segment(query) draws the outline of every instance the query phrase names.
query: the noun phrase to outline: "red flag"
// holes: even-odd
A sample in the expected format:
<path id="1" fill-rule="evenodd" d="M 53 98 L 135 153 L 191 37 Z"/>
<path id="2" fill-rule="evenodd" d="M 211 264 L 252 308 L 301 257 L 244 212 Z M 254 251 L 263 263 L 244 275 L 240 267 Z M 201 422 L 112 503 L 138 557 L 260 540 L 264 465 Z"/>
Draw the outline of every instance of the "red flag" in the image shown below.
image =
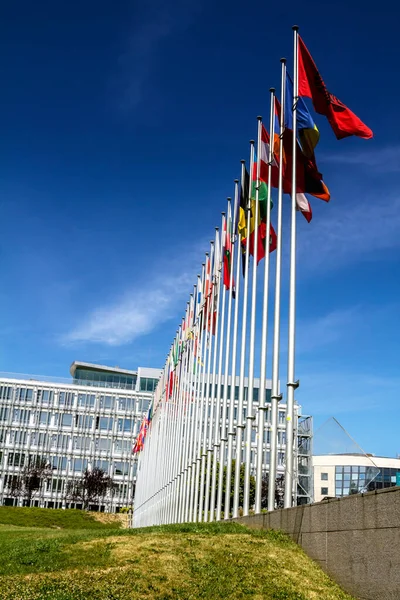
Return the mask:
<path id="1" fill-rule="evenodd" d="M 298 92 L 300 97 L 308 97 L 312 99 L 314 108 L 316 112 L 326 116 L 337 138 L 340 139 L 353 135 L 366 139 L 373 138 L 373 131 L 368 127 L 346 106 L 335 96 L 329 92 L 316 66 L 314 61 L 300 36 L 299 35 L 298 56 Z"/>

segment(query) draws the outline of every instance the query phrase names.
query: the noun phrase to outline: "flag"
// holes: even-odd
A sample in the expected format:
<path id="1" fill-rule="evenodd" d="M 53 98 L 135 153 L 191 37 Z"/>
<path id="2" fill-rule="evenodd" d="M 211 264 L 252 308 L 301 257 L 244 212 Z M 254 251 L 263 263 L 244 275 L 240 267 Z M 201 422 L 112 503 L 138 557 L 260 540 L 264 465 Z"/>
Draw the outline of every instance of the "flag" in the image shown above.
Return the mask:
<path id="1" fill-rule="evenodd" d="M 320 135 L 317 127 L 303 99 L 299 96 L 297 103 L 296 111 L 297 113 L 297 132 L 303 153 L 306 157 L 313 158 L 315 148 L 318 143 Z M 286 73 L 285 109 L 285 126 L 289 129 L 293 130 L 293 83 L 288 73 Z"/>
<path id="2" fill-rule="evenodd" d="M 322 200 L 329 201 L 330 197 L 329 191 L 326 185 L 322 180 L 322 175 L 318 170 L 314 155 L 310 157 L 305 156 L 298 142 L 297 141 L 296 160 L 297 167 L 296 172 L 296 193 L 308 193 Z M 291 194 L 292 190 L 292 171 L 293 139 L 293 131 L 286 126 L 283 133 L 283 189 L 284 193 Z M 274 176 L 272 182 L 273 187 L 278 187 L 277 177 Z M 280 114 L 280 104 L 276 99 L 276 106 L 278 114 Z M 288 124 L 288 116 L 285 114 L 285 125 Z"/>
<path id="3" fill-rule="evenodd" d="M 340 139 L 353 135 L 366 139 L 373 138 L 373 131 L 368 127 L 345 105 L 335 96 L 329 92 L 316 66 L 314 61 L 300 36 L 298 38 L 298 93 L 300 97 L 308 97 L 312 99 L 313 105 L 316 112 L 326 116 L 337 138 Z"/>
<path id="4" fill-rule="evenodd" d="M 257 179 L 257 160 L 255 156 L 255 161 L 253 165 L 253 178 L 251 191 L 250 220 L 250 231 L 244 230 L 242 240 L 242 246 L 245 250 L 247 243 L 247 237 L 249 240 L 249 253 L 254 257 L 255 235 L 258 235 L 257 252 L 257 264 L 265 257 L 266 239 L 267 235 L 266 230 L 266 213 L 268 193 L 268 188 L 266 182 L 260 180 L 259 184 L 258 197 L 259 206 L 258 215 L 258 224 L 255 223 L 256 203 Z M 270 227 L 270 252 L 276 249 L 276 235 L 271 224 Z M 264 128 L 265 136 L 264 134 L 265 143 L 269 144 L 269 139 L 268 134 Z"/>
<path id="5" fill-rule="evenodd" d="M 248 204 L 250 179 L 249 174 L 246 168 L 244 166 L 244 176 L 241 181 L 240 196 L 239 203 L 237 207 L 237 213 L 235 217 L 235 221 L 237 230 L 236 233 L 242 237 L 246 229 L 247 223 L 246 217 L 247 213 L 247 208 Z"/>
<path id="6" fill-rule="evenodd" d="M 143 450 L 144 446 L 144 442 L 146 437 L 150 421 L 152 408 L 151 406 L 147 415 L 143 418 L 138 435 L 135 441 L 134 445 L 132 449 L 132 453 L 134 454 L 138 453 Z"/>
<path id="7" fill-rule="evenodd" d="M 311 222 L 312 218 L 312 211 L 311 206 L 305 195 L 302 193 L 297 193 L 296 196 L 296 202 L 297 210 L 299 210 L 303 215 L 309 224 Z"/>
<path id="8" fill-rule="evenodd" d="M 226 290 L 230 290 L 230 284 L 232 265 L 232 228 L 231 215 L 230 204 L 229 206 L 229 213 L 224 220 L 223 243 L 223 280 Z M 233 277 L 232 279 L 232 293 L 233 299 L 235 296 L 235 282 Z"/>

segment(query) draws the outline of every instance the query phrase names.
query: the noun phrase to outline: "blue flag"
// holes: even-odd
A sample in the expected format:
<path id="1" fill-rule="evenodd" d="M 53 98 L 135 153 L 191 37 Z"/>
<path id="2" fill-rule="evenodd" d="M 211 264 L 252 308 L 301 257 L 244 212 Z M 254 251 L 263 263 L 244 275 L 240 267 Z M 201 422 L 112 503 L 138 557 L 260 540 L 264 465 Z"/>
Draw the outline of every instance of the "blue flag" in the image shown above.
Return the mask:
<path id="1" fill-rule="evenodd" d="M 299 96 L 297 106 L 297 126 L 299 139 L 303 153 L 306 157 L 311 158 L 314 154 L 315 148 L 318 143 L 320 134 L 314 121 L 302 97 Z M 292 130 L 293 128 L 293 83 L 288 73 L 286 73 L 285 107 L 285 127 Z"/>

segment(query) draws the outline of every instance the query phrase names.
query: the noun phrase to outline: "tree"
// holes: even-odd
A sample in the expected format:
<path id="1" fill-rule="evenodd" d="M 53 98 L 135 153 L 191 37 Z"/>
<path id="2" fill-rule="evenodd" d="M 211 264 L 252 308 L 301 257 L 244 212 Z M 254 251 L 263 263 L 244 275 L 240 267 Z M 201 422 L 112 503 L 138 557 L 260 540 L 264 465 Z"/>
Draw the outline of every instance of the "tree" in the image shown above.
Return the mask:
<path id="1" fill-rule="evenodd" d="M 40 457 L 32 457 L 19 475 L 10 476 L 7 486 L 8 491 L 11 496 L 23 498 L 25 505 L 30 506 L 33 497 L 36 493 L 41 491 L 45 481 L 50 479 L 52 475 L 52 469 L 50 464 L 44 459 Z"/>
<path id="2" fill-rule="evenodd" d="M 245 464 L 243 463 L 240 468 L 239 493 L 239 507 L 243 507 L 244 495 Z M 234 492 L 235 473 L 236 463 L 235 458 L 232 461 L 231 481 L 230 490 L 230 512 L 233 512 Z M 255 502 L 255 492 L 256 484 L 254 476 L 250 475 L 250 483 L 249 506 L 252 507 Z M 222 501 L 221 507 L 223 512 L 225 508 L 226 480 L 226 465 L 223 471 Z M 220 464 L 217 462 L 217 470 L 216 489 L 218 489 L 219 473 Z M 205 489 L 203 489 L 203 496 L 205 496 Z M 211 472 L 212 470 L 212 458 L 211 460 Z"/>
<path id="3" fill-rule="evenodd" d="M 103 469 L 95 467 L 92 470 L 86 469 L 80 479 L 75 479 L 67 483 L 66 494 L 66 499 L 72 502 L 77 502 L 82 503 L 84 509 L 88 510 L 91 503 L 100 503 L 108 493 L 113 493 L 116 487 L 116 486 L 111 477 L 107 475 Z"/>
<path id="4" fill-rule="evenodd" d="M 276 508 L 284 508 L 284 475 L 280 475 L 276 477 L 275 484 L 275 500 Z M 268 500 L 269 478 L 269 473 L 265 473 L 262 479 L 261 488 L 261 508 L 265 509 L 268 508 Z"/>

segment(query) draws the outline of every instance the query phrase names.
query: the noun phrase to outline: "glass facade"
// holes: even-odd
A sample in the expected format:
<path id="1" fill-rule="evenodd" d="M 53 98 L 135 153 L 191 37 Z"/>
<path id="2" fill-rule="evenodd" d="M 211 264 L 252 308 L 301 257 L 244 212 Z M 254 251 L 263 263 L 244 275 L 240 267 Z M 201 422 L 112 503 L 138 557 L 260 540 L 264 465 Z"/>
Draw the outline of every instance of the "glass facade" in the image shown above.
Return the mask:
<path id="1" fill-rule="evenodd" d="M 75 372 L 74 377 L 74 383 L 81 385 L 90 385 L 100 387 L 104 387 L 126 389 L 135 390 L 137 379 L 137 374 L 133 375 L 118 373 L 114 373 L 106 371 L 82 368 L 78 367 Z M 154 391 L 152 390 L 141 390 L 144 391 Z"/>
<path id="2" fill-rule="evenodd" d="M 143 416 L 147 411 L 152 397 L 151 393 L 99 388 L 94 387 L 88 392 L 87 387 L 80 386 L 0 379 L 0 504 L 11 505 L 23 505 L 23 498 L 15 498 L 11 493 L 12 484 L 26 464 L 39 458 L 44 460 L 51 466 L 52 476 L 45 482 L 41 491 L 33 496 L 35 506 L 60 508 L 70 505 L 65 495 L 67 481 L 80 476 L 87 467 L 99 466 L 109 474 L 117 485 L 116 494 L 106 499 L 99 509 L 113 512 L 124 506 L 129 506 L 133 499 L 137 460 L 137 456 L 132 454 L 133 441 L 138 432 Z"/>
<path id="3" fill-rule="evenodd" d="M 400 470 L 395 468 L 380 468 L 373 466 L 336 466 L 335 471 L 335 497 L 341 497 L 356 493 L 376 490 L 394 486 L 396 485 L 396 475 Z"/>

